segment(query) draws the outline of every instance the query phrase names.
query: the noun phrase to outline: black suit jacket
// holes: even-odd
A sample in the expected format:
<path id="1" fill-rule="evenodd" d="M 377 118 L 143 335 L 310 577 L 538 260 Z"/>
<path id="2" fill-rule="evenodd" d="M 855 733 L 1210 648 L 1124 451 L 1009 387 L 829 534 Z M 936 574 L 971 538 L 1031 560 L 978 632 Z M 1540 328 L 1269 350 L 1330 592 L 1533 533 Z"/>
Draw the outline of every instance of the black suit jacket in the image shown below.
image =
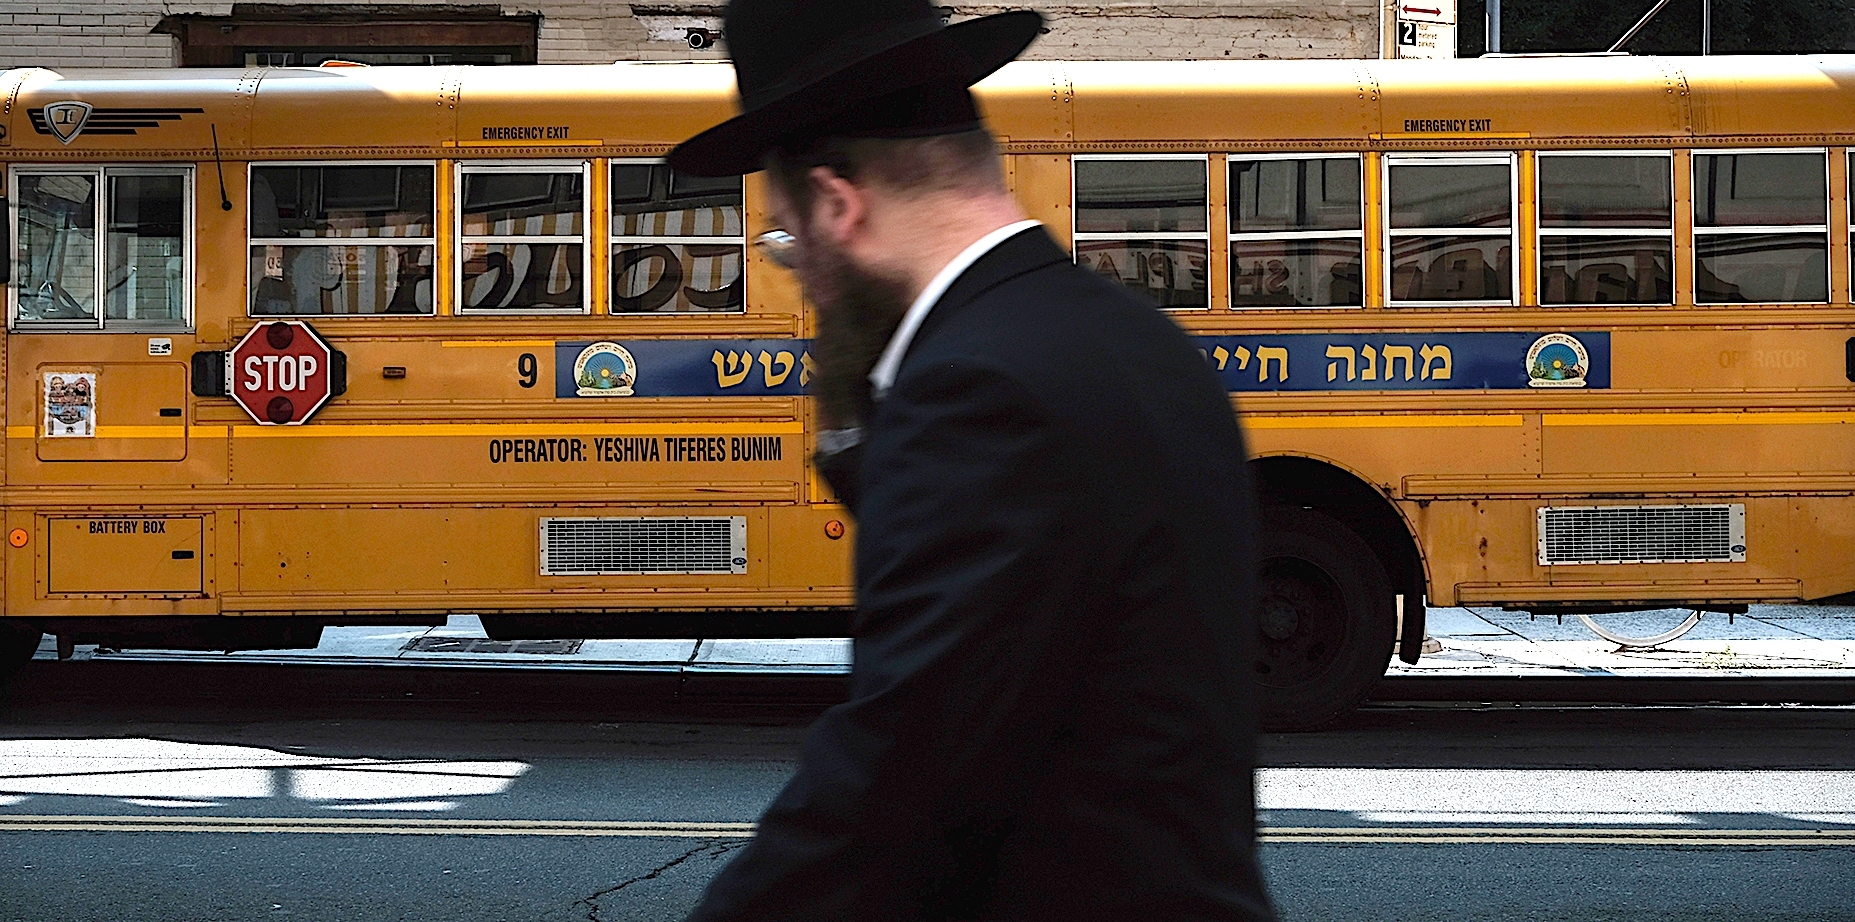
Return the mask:
<path id="1" fill-rule="evenodd" d="M 926 318 L 890 391 L 866 426 L 854 477 L 857 599 L 852 700 L 825 713 L 807 737 L 797 773 L 763 816 L 756 839 L 713 881 L 692 920 L 1095 920 L 1251 920 L 1271 917 L 1253 853 L 1251 653 L 1253 512 L 1244 446 L 1226 394 L 1189 338 L 1149 303 L 1072 263 L 1041 228 L 1010 238 L 963 273 Z"/>

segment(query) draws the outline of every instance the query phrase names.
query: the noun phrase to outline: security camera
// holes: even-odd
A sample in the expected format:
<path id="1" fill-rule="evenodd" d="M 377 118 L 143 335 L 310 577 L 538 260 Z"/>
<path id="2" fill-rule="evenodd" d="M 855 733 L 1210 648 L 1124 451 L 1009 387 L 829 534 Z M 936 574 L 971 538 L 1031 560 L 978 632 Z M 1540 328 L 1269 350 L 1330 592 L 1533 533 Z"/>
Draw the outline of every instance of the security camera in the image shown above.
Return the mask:
<path id="1" fill-rule="evenodd" d="M 719 38 L 719 34 L 706 28 L 692 28 L 687 30 L 687 43 L 692 50 L 703 50 L 713 47 Z"/>

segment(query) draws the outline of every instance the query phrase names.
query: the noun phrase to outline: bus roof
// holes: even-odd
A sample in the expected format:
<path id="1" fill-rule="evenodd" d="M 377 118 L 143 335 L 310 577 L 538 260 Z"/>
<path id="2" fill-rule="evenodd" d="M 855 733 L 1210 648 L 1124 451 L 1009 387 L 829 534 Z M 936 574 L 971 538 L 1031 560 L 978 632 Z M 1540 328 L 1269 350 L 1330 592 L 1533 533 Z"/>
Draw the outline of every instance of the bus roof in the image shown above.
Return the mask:
<path id="1" fill-rule="evenodd" d="M 1855 136 L 1855 55 L 1791 56 L 1502 58 L 1435 61 L 1016 62 L 978 86 L 993 127 L 1014 150 L 1086 150 L 1412 148 L 1798 144 L 1834 144 Z M 726 63 L 621 63 L 613 65 L 110 70 L 19 69 L 0 74 L 6 132 L 0 147 L 33 159 L 210 157 L 215 141 L 227 159 L 345 156 L 533 156 L 557 149 L 562 155 L 653 156 L 734 112 L 734 74 Z M 44 109 L 64 101 L 91 106 L 79 135 L 67 145 L 47 125 Z"/>

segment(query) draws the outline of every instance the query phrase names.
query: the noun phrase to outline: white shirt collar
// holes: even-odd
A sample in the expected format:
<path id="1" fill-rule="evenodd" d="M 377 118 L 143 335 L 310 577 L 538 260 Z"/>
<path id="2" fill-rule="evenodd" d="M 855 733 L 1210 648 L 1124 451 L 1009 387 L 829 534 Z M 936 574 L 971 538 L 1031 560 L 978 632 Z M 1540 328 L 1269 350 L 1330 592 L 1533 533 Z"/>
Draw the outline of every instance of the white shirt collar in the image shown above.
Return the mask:
<path id="1" fill-rule="evenodd" d="M 873 386 L 873 397 L 882 399 L 894 382 L 908 348 L 927 315 L 954 282 L 974 263 L 1008 239 L 1030 228 L 1041 226 L 1042 222 L 1033 219 L 1016 222 L 997 229 L 976 241 L 951 260 L 928 284 L 908 309 L 879 359 L 868 376 Z"/>

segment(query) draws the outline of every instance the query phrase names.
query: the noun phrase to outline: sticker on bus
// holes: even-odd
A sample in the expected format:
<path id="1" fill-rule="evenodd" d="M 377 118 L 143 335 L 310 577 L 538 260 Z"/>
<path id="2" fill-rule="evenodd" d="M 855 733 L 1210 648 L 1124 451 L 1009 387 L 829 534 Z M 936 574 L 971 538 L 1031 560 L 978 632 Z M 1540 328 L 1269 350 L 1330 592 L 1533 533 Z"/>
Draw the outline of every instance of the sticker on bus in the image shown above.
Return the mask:
<path id="1" fill-rule="evenodd" d="M 49 438 L 95 438 L 96 413 L 96 374 L 91 372 L 52 372 L 44 374 L 44 435 Z"/>

